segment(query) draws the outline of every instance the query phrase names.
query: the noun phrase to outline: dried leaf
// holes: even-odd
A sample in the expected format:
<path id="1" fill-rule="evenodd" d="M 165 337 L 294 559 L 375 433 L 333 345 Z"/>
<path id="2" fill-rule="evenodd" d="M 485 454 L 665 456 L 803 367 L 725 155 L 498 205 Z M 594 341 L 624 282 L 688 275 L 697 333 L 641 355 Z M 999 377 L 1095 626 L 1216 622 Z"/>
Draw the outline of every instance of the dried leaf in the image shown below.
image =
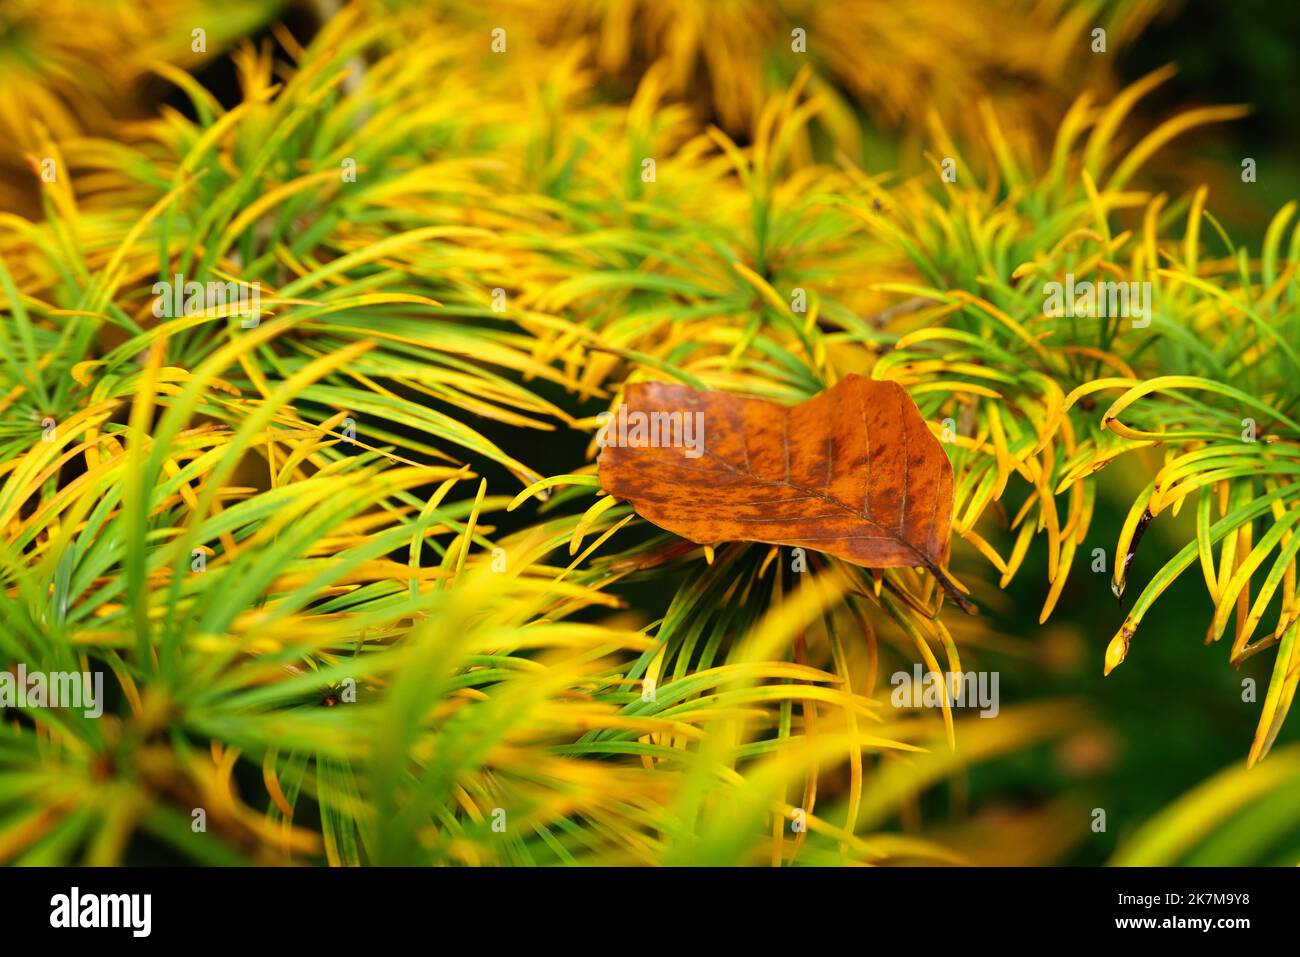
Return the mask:
<path id="1" fill-rule="evenodd" d="M 901 385 L 851 375 L 831 389 L 797 406 L 665 383 L 635 383 L 628 387 L 625 402 L 605 426 L 599 463 L 599 480 L 604 491 L 630 502 L 638 514 L 657 525 L 694 542 L 711 546 L 726 541 L 752 541 L 810 548 L 868 567 L 926 567 L 964 608 L 972 608 L 942 569 L 949 557 L 954 474 L 945 453 Z"/>

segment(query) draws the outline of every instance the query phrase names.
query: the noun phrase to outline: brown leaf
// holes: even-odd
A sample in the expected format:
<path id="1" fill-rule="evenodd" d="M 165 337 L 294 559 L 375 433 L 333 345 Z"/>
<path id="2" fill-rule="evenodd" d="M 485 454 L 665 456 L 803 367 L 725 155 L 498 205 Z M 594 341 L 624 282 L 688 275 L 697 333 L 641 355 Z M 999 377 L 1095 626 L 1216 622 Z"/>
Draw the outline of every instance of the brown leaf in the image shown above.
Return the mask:
<path id="1" fill-rule="evenodd" d="M 899 384 L 851 375 L 829 390 L 797 406 L 665 383 L 634 383 L 628 387 L 625 402 L 607 424 L 598 468 L 603 490 L 630 502 L 640 516 L 693 542 L 711 545 L 726 541 L 752 541 L 810 548 L 868 567 L 923 567 L 931 570 L 954 598 L 969 610 L 969 604 L 942 569 L 949 557 L 954 474 L 945 452 L 927 428 L 915 404 Z"/>

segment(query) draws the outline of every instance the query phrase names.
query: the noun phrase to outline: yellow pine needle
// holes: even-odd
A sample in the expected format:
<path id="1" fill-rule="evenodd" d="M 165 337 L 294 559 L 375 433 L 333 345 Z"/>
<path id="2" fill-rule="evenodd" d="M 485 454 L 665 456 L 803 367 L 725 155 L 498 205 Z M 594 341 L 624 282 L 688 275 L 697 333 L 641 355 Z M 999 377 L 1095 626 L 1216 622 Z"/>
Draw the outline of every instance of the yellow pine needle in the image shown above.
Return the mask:
<path id="1" fill-rule="evenodd" d="M 977 551 L 990 561 L 999 572 L 1006 577 L 1008 573 L 1008 566 L 992 546 L 981 536 L 972 530 L 961 533 L 961 537 L 975 547 Z"/>
<path id="2" fill-rule="evenodd" d="M 1050 589 L 1039 617 L 1039 625 L 1047 621 L 1055 607 L 1068 577 L 1072 560 L 1078 544 L 1078 539 L 1073 536 L 1065 537 L 1061 549 L 1061 553 L 1057 565 L 1056 577 L 1052 579 Z"/>
<path id="3" fill-rule="evenodd" d="M 1104 675 L 1108 675 L 1125 660 L 1133 637 L 1133 631 L 1127 620 L 1108 645 L 1104 657 Z"/>
<path id="4" fill-rule="evenodd" d="M 1268 687 L 1259 722 L 1251 746 L 1247 762 L 1247 767 L 1252 767 L 1267 755 L 1279 732 L 1292 703 L 1300 676 L 1300 621 L 1290 625 L 1283 634 Z"/>
<path id="5" fill-rule="evenodd" d="M 599 487 L 599 480 L 597 476 L 580 474 L 565 474 L 540 479 L 529 485 L 517 494 L 507 506 L 507 512 L 512 511 L 524 502 L 535 496 L 541 496 L 549 489 L 557 485 L 576 485 L 592 487 Z"/>
<path id="6" fill-rule="evenodd" d="M 1027 523 L 1020 528 L 1011 553 L 1005 564 L 1005 568 L 998 587 L 1005 589 L 1021 566 L 1026 555 L 1036 530 L 1033 525 Z"/>
<path id="7" fill-rule="evenodd" d="M 554 581 L 558 583 L 583 562 L 619 530 L 631 521 L 636 515 L 629 514 L 605 531 L 566 567 L 560 574 L 555 577 Z"/>
<path id="8" fill-rule="evenodd" d="M 1044 478 L 1038 489 L 1040 508 L 1040 527 L 1047 531 L 1048 543 L 1048 572 L 1049 580 L 1055 580 L 1057 572 L 1061 545 L 1061 533 L 1055 499 L 1048 487 Z"/>
<path id="9" fill-rule="evenodd" d="M 448 551 L 448 555 L 455 554 L 455 565 L 452 580 L 459 578 L 467 559 L 472 543 L 473 536 L 478 520 L 487 486 L 487 479 L 481 479 L 465 529 L 455 545 Z"/>
<path id="10" fill-rule="evenodd" d="M 574 555 L 578 550 L 587 532 L 605 511 L 617 504 L 618 499 L 609 495 L 604 495 L 595 502 L 581 517 L 575 527 L 569 545 L 569 554 Z"/>

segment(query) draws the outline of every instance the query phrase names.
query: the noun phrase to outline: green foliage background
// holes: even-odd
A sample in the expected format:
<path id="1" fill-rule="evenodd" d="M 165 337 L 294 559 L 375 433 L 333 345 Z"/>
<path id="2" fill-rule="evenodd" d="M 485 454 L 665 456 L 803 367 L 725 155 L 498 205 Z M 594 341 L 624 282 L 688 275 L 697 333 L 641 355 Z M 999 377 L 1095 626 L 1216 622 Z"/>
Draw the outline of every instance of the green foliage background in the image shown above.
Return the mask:
<path id="1" fill-rule="evenodd" d="M 1231 478 L 1245 503 L 1275 493 L 1280 510 L 1235 523 L 1258 542 L 1300 502 L 1295 456 L 1298 239 L 1288 211 L 1300 181 L 1288 94 L 1300 77 L 1283 44 L 1295 14 L 1266 3 L 869 3 L 535 3 L 99 4 L 12 2 L 0 7 L 0 129 L 6 134 L 0 239 L 4 342 L 0 580 L 5 660 L 108 669 L 111 701 L 103 724 L 53 712 L 9 715 L 0 754 L 0 859 L 16 863 L 960 863 L 1300 863 L 1300 747 L 1292 720 L 1257 764 L 1264 689 L 1296 688 L 1269 649 L 1228 668 L 1225 645 L 1202 642 L 1215 608 L 1194 566 L 1152 605 L 1121 668 L 1102 676 L 1108 647 L 1144 588 L 1197 533 L 1197 495 L 1155 519 L 1136 553 L 1124 607 L 1111 594 L 1126 521 L 1168 452 L 1233 445 L 1244 394 L 1275 443 Z M 964 620 L 921 575 L 825 566 L 807 588 L 762 547 L 687 548 L 599 496 L 591 467 L 593 422 L 629 377 L 673 378 L 796 402 L 848 371 L 902 379 L 932 424 L 952 415 L 985 438 L 953 453 L 974 533 L 1007 557 L 1016 509 L 1044 523 L 1005 588 L 968 536 L 952 564 L 983 610 Z M 1143 212 L 1149 217 L 1165 258 L 1153 345 L 1107 324 L 1059 331 L 1040 354 L 983 303 L 1029 325 L 1040 320 L 1036 275 L 1093 267 L 1090 245 L 1116 237 L 1115 267 L 1146 278 Z M 864 720 L 920 650 L 1001 674 L 1002 717 L 910 715 Z M 231 311 L 210 311 L 173 335 L 150 321 L 148 288 L 173 272 L 266 281 L 273 316 L 250 335 Z M 1089 347 L 1153 379 L 1190 374 L 1235 392 L 1159 392 L 1116 414 L 1126 428 L 1162 433 L 1158 446 L 1106 431 L 1101 415 L 1132 383 L 1063 400 L 1114 370 L 1056 349 Z M 1054 550 L 1042 506 L 994 447 L 1001 440 L 1022 463 L 1046 447 L 1062 513 L 1082 509 L 1077 550 Z M 1080 93 L 1102 110 L 1136 82 L 1150 87 L 1110 133 L 1052 152 Z M 98 452 L 47 460 L 38 425 L 47 413 Z M 1210 111 L 1130 169 L 1145 135 L 1184 109 Z M 807 325 L 781 302 L 792 285 L 812 287 L 821 318 Z M 862 619 L 880 640 L 882 680 L 862 691 L 870 660 Z M 788 54 L 788 26 L 812 23 L 807 63 Z M 1140 444 L 1096 476 L 1069 473 L 1118 449 Z M 335 187 L 343 156 L 357 159 L 360 191 Z M 941 186 L 936 159 L 961 156 L 958 188 Z M 204 577 L 183 574 L 196 543 L 214 553 Z M 802 837 L 788 823 L 815 796 L 817 825 Z M 344 414 L 358 417 L 361 449 L 337 441 Z M 510 56 L 493 59 L 490 29 L 509 24 Z M 52 155 L 69 175 L 43 185 L 39 161 Z M 1087 50 L 1095 23 L 1109 30 L 1105 56 Z M 642 156 L 660 158 L 653 189 L 639 177 Z M 206 52 L 190 48 L 191 24 L 209 25 Z M 1258 159 L 1258 183 L 1239 181 L 1243 156 Z M 490 567 L 497 547 L 510 555 L 506 581 Z M 1107 550 L 1107 575 L 1089 570 L 1092 548 Z M 490 824 L 501 804 L 513 822 L 503 838 Z M 211 830 L 192 831 L 194 806 L 208 808 Z M 507 316 L 492 309 L 496 286 L 510 290 Z M 1242 702 L 1241 678 L 1256 680 L 1259 700 Z M 639 700 L 652 672 L 663 701 Z M 925 329 L 968 337 L 939 347 Z M 352 678 L 360 704 L 338 700 Z"/>

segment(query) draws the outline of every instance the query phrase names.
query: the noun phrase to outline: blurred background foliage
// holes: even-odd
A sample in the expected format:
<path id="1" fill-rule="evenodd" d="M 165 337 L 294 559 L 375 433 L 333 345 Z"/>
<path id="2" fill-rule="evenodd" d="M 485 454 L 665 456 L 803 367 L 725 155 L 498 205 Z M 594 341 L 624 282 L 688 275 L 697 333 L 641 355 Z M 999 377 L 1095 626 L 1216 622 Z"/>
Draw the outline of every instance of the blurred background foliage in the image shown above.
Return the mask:
<path id="1" fill-rule="evenodd" d="M 1110 588 L 1124 518 L 1164 459 L 1160 447 L 1139 447 L 1069 499 L 1077 547 L 1034 533 L 1000 590 L 979 545 L 1008 556 L 989 528 L 1034 499 L 1021 484 L 990 505 L 1012 454 L 1062 480 L 1075 438 L 1048 437 L 1053 397 L 1115 370 L 1030 355 L 999 366 L 1031 426 L 1002 439 L 984 379 L 908 335 L 944 321 L 953 290 L 1028 309 L 1013 271 L 1093 228 L 1083 173 L 1114 201 L 1115 224 L 1139 230 L 1154 194 L 1162 251 L 1181 248 L 1196 185 L 1235 242 L 1259 250 L 1276 211 L 1297 196 L 1295 12 L 1269 3 L 812 0 L 270 3 L 3 1 L 0 5 L 0 240 L 6 309 L 4 652 L 9 661 L 90 658 L 117 678 L 106 727 L 29 713 L 0 748 L 0 859 L 23 862 L 680 863 L 1298 864 L 1300 767 L 1293 720 L 1262 764 L 1244 769 L 1274 664 L 1271 652 L 1226 668 L 1221 648 L 1201 643 L 1216 607 L 1192 573 L 1178 578 L 1143 622 L 1138 648 L 1106 678 L 1102 658 L 1125 614 Z M 915 615 L 937 597 L 920 575 L 890 573 L 885 591 L 833 564 L 808 592 L 763 547 L 685 548 L 592 493 L 592 424 L 629 375 L 687 375 L 704 384 L 796 401 L 841 374 L 887 369 L 911 387 L 932 423 L 959 411 L 974 447 L 955 451 L 971 514 L 953 568 L 981 604 L 981 617 Z M 887 678 L 931 649 L 1001 676 L 999 719 L 892 713 Z M 149 322 L 150 283 L 180 266 L 187 275 L 262 281 L 275 320 L 249 342 L 230 311 L 211 311 L 174 333 Z M 1172 62 L 1097 147 L 1052 149 L 1082 93 L 1101 107 Z M 1194 507 L 1153 522 L 1126 576 L 1142 586 L 1197 532 Z M 1103 182 L 1152 128 L 1197 107 L 1212 111 L 1109 188 Z M 31 443 L 45 414 L 75 426 L 76 467 Z M 763 298 L 798 285 L 815 289 L 820 317 L 802 328 Z M 1087 328 L 1086 343 L 1150 376 L 1151 353 Z M 1106 407 L 1072 407 L 1081 461 L 1112 438 L 1086 433 Z M 1279 404 L 1276 373 L 1261 360 L 1240 375 L 1244 389 Z M 1215 300 L 1171 282 L 1169 317 L 1212 310 Z M 182 573 L 197 542 L 221 547 L 202 586 Z M 961 188 L 937 199 L 935 162 L 962 155 Z M 1275 277 L 1254 261 L 1232 294 L 1252 303 Z M 174 461 L 136 438 L 164 427 L 181 450 Z M 545 503 L 511 501 L 539 477 L 559 476 Z M 497 547 L 522 571 L 503 589 L 489 567 Z M 524 827 L 497 838 L 491 811 L 502 802 Z M 367 444 L 345 449 L 337 430 L 350 412 Z M 42 185 L 38 160 L 49 155 L 73 177 Z M 188 808 L 211 808 L 211 834 L 194 839 Z M 666 699 L 654 709 L 637 704 L 648 676 Z M 1126 247 L 1112 258 L 1136 270 L 1157 266 Z M 357 161 L 357 189 L 337 184 L 342 159 Z M 359 681 L 360 704 L 339 705 L 337 685 Z M 653 191 L 639 177 L 642 156 L 659 158 Z M 808 833 L 790 831 L 793 808 L 814 816 Z M 1258 183 L 1241 183 L 1241 158 L 1258 160 Z M 493 311 L 492 288 L 510 290 L 508 315 Z M 793 28 L 807 29 L 807 56 L 790 49 Z M 490 52 L 496 27 L 506 29 L 508 56 Z M 1107 29 L 1106 53 L 1089 49 L 1094 27 Z"/>

